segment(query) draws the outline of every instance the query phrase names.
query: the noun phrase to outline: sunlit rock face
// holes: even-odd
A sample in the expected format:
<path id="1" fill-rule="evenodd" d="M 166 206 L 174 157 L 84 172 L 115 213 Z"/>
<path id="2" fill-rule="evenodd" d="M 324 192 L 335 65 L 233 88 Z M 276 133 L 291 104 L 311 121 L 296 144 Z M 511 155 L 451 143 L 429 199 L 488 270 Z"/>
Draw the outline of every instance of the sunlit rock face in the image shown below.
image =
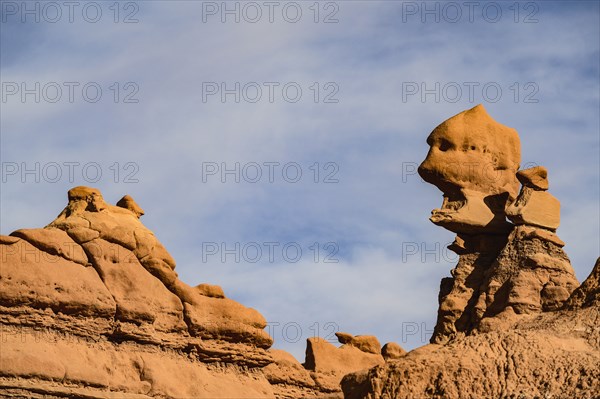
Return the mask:
<path id="1" fill-rule="evenodd" d="M 459 254 L 458 263 L 440 283 L 437 321 L 429 344 L 405 353 L 391 343 L 382 348 L 384 363 L 369 369 L 347 374 L 341 381 L 345 399 L 381 399 L 541 398 L 575 398 L 600 399 L 600 258 L 588 279 L 580 285 L 563 247 L 565 243 L 555 234 L 560 222 L 560 202 L 549 193 L 548 171 L 541 166 L 518 171 L 520 148 L 516 131 L 494 121 L 481 105 L 446 120 L 429 135 L 430 150 L 419 170 L 420 175 L 444 192 L 443 208 L 432 212 L 431 221 L 456 233 L 456 239 L 448 248 Z"/>
<path id="2" fill-rule="evenodd" d="M 458 263 L 449 277 L 443 279 L 440 287 L 438 317 L 432 338 L 433 343 L 444 343 L 461 334 L 469 334 L 474 331 L 496 329 L 505 327 L 502 321 L 515 319 L 509 315 L 531 314 L 559 309 L 578 284 L 568 258 L 562 249 L 563 243 L 555 233 L 560 220 L 560 202 L 548 192 L 548 171 L 542 166 L 519 171 L 520 147 L 517 132 L 493 120 L 480 105 L 452 117 L 435 128 L 428 138 L 430 149 L 419 170 L 422 177 L 442 190 L 444 195 L 443 207 L 432 212 L 431 221 L 458 234 L 449 248 L 460 255 Z"/>
<path id="3" fill-rule="evenodd" d="M 506 222 L 504 211 L 507 205 L 513 202 L 519 192 L 520 185 L 516 175 L 520 162 L 520 141 L 516 130 L 496 122 L 487 112 L 481 104 L 448 119 L 435 128 L 426 141 L 431 149 L 417 171 L 423 179 L 439 188 L 443 193 L 444 199 L 441 209 L 434 209 L 430 221 L 456 233 L 475 234 L 481 233 L 506 232 L 510 229 L 510 224 Z"/>

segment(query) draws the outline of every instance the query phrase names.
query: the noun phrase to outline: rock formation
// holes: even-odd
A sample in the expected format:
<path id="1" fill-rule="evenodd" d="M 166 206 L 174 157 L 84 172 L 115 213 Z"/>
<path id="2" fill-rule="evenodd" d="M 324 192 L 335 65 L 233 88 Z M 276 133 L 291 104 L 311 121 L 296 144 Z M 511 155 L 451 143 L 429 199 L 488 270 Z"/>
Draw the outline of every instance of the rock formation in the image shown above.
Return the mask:
<path id="1" fill-rule="evenodd" d="M 559 311 L 530 314 L 522 318 L 508 329 L 499 329 L 480 334 L 462 335 L 442 345 L 430 344 L 412 351 L 396 361 L 364 371 L 350 374 L 344 377 L 342 384 L 346 399 L 367 398 L 371 399 L 388 398 L 406 399 L 421 398 L 518 398 L 597 399 L 600 394 L 600 308 L 598 277 L 600 273 L 600 258 L 592 273 L 580 287 L 582 294 L 578 296 L 579 288 L 572 296 L 568 304 Z M 580 299 L 589 297 L 589 302 Z"/>
<path id="2" fill-rule="evenodd" d="M 542 166 L 519 171 L 520 147 L 517 132 L 493 120 L 481 105 L 450 118 L 435 129 L 427 139 L 431 148 L 418 173 L 443 192 L 443 207 L 432 212 L 431 221 L 457 234 L 449 248 L 459 254 L 459 262 L 440 286 L 438 319 L 430 344 L 406 353 L 396 342 L 381 345 L 377 337 L 336 332 L 340 347 L 318 337 L 308 338 L 304 364 L 285 351 L 270 349 L 273 341 L 265 331 L 266 322 L 261 314 L 226 297 L 221 287 L 204 283 L 193 287 L 179 281 L 174 260 L 150 230 L 139 221 L 145 211 L 128 195 L 112 206 L 105 202 L 99 190 L 79 186 L 68 191 L 68 205 L 46 228 L 18 230 L 0 238 L 0 397 L 48 398 L 287 398 L 342 398 L 352 399 L 565 398 L 599 398 L 600 390 L 600 257 L 589 277 L 579 285 L 557 232 L 560 220 L 560 202 L 549 193 L 548 171 Z"/>
<path id="3" fill-rule="evenodd" d="M 289 354 L 283 351 L 273 350 L 271 352 L 275 360 L 274 364 L 265 367 L 264 372 L 267 378 L 273 385 L 278 397 L 285 398 L 303 398 L 314 397 L 316 391 L 319 398 L 341 398 L 340 382 L 346 374 L 356 371 L 369 369 L 374 366 L 383 364 L 387 360 L 400 357 L 405 352 L 397 343 L 388 343 L 382 348 L 376 337 L 365 335 L 354 336 L 347 333 L 339 332 L 335 334 L 342 346 L 338 347 L 324 339 L 317 337 L 307 339 L 306 358 L 305 364 L 301 364 Z"/>
<path id="4" fill-rule="evenodd" d="M 308 343 L 306 364 L 302 365 L 287 352 L 269 349 L 273 340 L 264 330 L 267 321 L 256 311 L 225 297 L 222 287 L 206 284 L 191 287 L 178 279 L 173 258 L 151 232 L 139 220 L 145 211 L 129 196 L 125 196 L 114 206 L 107 204 L 98 190 L 86 187 L 75 187 L 68 192 L 68 204 L 56 219 L 44 228 L 17 230 L 9 236 L 0 236 L 0 397 L 37 397 L 134 398 L 167 397 L 223 398 L 341 398 L 340 380 L 347 373 L 383 363 L 379 342 L 373 337 L 346 337 L 352 342 L 339 348 L 318 338 L 311 338 Z"/>
<path id="5" fill-rule="evenodd" d="M 433 222 L 458 234 L 450 248 L 459 254 L 459 261 L 450 278 L 443 279 L 440 290 L 440 305 L 432 342 L 440 343 L 452 338 L 457 333 L 469 333 L 477 329 L 503 325 L 499 320 L 504 320 L 509 313 L 520 314 L 558 309 L 579 284 L 567 256 L 561 248 L 565 245 L 555 234 L 560 218 L 558 200 L 546 191 L 549 187 L 547 169 L 540 167 L 517 171 L 520 160 L 520 146 L 516 131 L 493 120 L 481 104 L 447 120 L 434 129 L 428 139 L 430 150 L 419 169 L 422 177 L 442 190 L 444 194 L 444 203 L 441 210 L 432 211 Z M 455 168 L 457 161 L 462 167 Z M 465 169 L 465 164 L 474 166 Z M 518 191 L 519 181 L 523 186 Z M 507 216 L 514 224 L 507 222 Z"/>
<path id="6" fill-rule="evenodd" d="M 0 238 L 1 263 L 0 274 L 0 320 L 2 331 L 0 371 L 1 395 L 60 397 L 66 396 L 93 397 L 273 397 L 272 387 L 259 370 L 273 361 L 268 349 L 273 342 L 264 329 L 266 322 L 259 313 L 225 297 L 219 288 L 190 287 L 179 280 L 175 271 L 175 262 L 155 236 L 138 220 L 144 211 L 127 195 L 115 207 L 107 204 L 98 190 L 78 186 L 68 193 L 68 205 L 55 220 L 43 229 L 24 229 Z"/>
<path id="7" fill-rule="evenodd" d="M 520 164 L 520 141 L 516 131 L 497 122 L 490 117 L 482 105 L 478 105 L 447 120 L 434 129 L 426 140 L 431 149 L 417 171 L 425 181 L 435 185 L 443 192 L 444 198 L 441 209 L 432 210 L 431 221 L 459 234 L 504 233 L 510 230 L 510 225 L 506 222 L 504 210 L 507 202 L 512 202 L 518 194 L 519 184 L 515 175 Z"/>
<path id="8" fill-rule="evenodd" d="M 597 398 L 600 394 L 600 287 L 600 258 L 589 278 L 580 287 L 563 247 L 564 243 L 555 233 L 560 221 L 560 204 L 549 192 L 547 169 L 540 167 L 517 171 L 520 155 L 519 141 L 515 131 L 495 122 L 480 105 L 455 116 L 438 126 L 427 139 L 431 149 L 419 170 L 422 177 L 442 190 L 444 197 L 442 209 L 432 211 L 431 221 L 458 234 L 450 248 L 460 255 L 451 277 L 443 279 L 440 287 L 438 318 L 430 344 L 412 351 L 375 368 L 347 375 L 342 382 L 345 398 L 529 398 Z M 491 165 L 489 170 L 495 171 L 493 180 L 480 165 Z M 464 168 L 467 163 L 475 168 Z"/>

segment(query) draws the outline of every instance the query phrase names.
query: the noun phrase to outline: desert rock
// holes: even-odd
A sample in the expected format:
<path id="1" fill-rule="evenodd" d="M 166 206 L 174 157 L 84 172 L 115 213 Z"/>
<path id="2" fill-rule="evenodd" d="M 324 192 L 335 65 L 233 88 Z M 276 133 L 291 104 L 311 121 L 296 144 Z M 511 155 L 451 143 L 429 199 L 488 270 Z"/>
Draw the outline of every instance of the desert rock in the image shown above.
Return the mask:
<path id="1" fill-rule="evenodd" d="M 381 352 L 381 345 L 379 341 L 375 336 L 361 335 L 354 336 L 350 334 L 342 332 L 336 332 L 335 334 L 339 342 L 343 344 L 355 347 L 360 350 L 367 353 L 378 354 Z"/>
<path id="2" fill-rule="evenodd" d="M 390 342 L 385 344 L 382 348 L 381 352 L 383 357 L 387 361 L 398 359 L 405 355 L 407 352 L 398 344 L 394 342 Z"/>
<path id="3" fill-rule="evenodd" d="M 547 169 L 541 167 L 515 172 L 518 165 L 516 132 L 507 130 L 485 121 L 488 117 L 479 105 L 452 118 L 435 129 L 428 140 L 431 148 L 419 171 L 425 180 L 434 184 L 445 193 L 443 210 L 433 212 L 432 221 L 458 234 L 450 248 L 459 254 L 459 260 L 450 277 L 443 279 L 440 286 L 438 317 L 431 343 L 379 366 L 344 376 L 342 386 L 346 399 L 481 398 L 597 398 L 600 390 L 600 327 L 597 321 L 600 316 L 600 259 L 584 283 L 580 287 L 564 249 L 564 242 L 554 233 L 559 223 L 559 202 L 548 193 Z M 465 152 L 477 150 L 468 145 L 481 136 L 488 136 L 491 143 L 503 136 L 506 143 L 493 145 L 491 154 L 501 154 L 506 173 L 501 173 L 491 186 L 484 186 L 479 176 L 462 172 L 448 172 L 456 159 L 467 160 Z M 494 193 L 505 195 L 506 201 L 485 202 L 494 217 L 490 219 L 481 203 L 483 198 L 491 199 Z M 516 178 L 523 185 L 516 200 Z M 506 215 L 515 225 L 504 222 Z"/>
<path id="4" fill-rule="evenodd" d="M 518 179 L 522 184 L 522 188 L 515 202 L 509 205 L 506 210 L 506 214 L 509 220 L 518 225 L 527 225 L 547 229 L 553 232 L 557 229 L 560 223 L 560 202 L 556 198 L 546 191 L 549 187 L 548 180 L 548 172 L 544 167 L 539 166 L 520 171 L 516 174 Z"/>
<path id="5" fill-rule="evenodd" d="M 118 206 L 129 210 L 137 216 L 138 218 L 145 214 L 142 208 L 137 204 L 131 196 L 127 195 L 126 195 L 120 199 L 116 204 Z"/>
<path id="6" fill-rule="evenodd" d="M 517 172 L 516 176 L 523 186 L 532 188 L 536 190 L 546 191 L 549 187 L 548 176 L 548 172 L 546 168 L 542 166 L 536 166 L 528 169 L 520 170 Z"/>
<path id="7" fill-rule="evenodd" d="M 305 368 L 313 372 L 313 376 L 320 387 L 326 391 L 334 392 L 338 390 L 341 379 L 345 374 L 372 367 L 376 365 L 384 363 L 383 357 L 379 354 L 374 354 L 365 352 L 351 345 L 343 345 L 339 348 L 321 338 L 315 337 L 307 340 Z"/>
<path id="8" fill-rule="evenodd" d="M 274 361 L 266 350 L 273 341 L 264 329 L 266 322 L 258 312 L 224 297 L 219 287 L 207 285 L 199 289 L 188 286 L 179 280 L 175 271 L 175 262 L 163 246 L 130 209 L 109 205 L 97 189 L 77 187 L 68 192 L 69 202 L 61 214 L 45 228 L 21 230 L 0 238 L 2 261 L 0 269 L 0 326 L 3 332 L 0 391 L 26 397 L 37 394 L 53 397 L 73 396 L 86 397 L 153 397 L 274 397 L 272 386 L 261 372 L 262 368 Z"/>
<path id="9" fill-rule="evenodd" d="M 427 139 L 430 149 L 425 160 L 419 167 L 418 172 L 424 180 L 435 185 L 443 192 L 444 198 L 442 208 L 432 211 L 431 221 L 456 233 L 475 234 L 485 232 L 496 232 L 503 233 L 511 229 L 504 217 L 504 208 L 516 198 L 519 188 L 519 183 L 515 175 L 519 167 L 520 159 L 520 141 L 516 131 L 497 122 L 489 116 L 482 104 L 460 113 L 447 120 L 434 129 Z"/>

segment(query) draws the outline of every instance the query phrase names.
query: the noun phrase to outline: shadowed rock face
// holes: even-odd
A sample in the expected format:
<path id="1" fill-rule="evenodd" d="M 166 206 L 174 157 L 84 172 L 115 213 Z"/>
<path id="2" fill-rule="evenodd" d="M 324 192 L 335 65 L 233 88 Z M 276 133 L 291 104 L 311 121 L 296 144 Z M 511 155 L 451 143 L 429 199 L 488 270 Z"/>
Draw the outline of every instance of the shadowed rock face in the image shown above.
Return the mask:
<path id="1" fill-rule="evenodd" d="M 520 165 L 520 141 L 516 131 L 497 122 L 489 116 L 482 104 L 460 113 L 447 120 L 434 129 L 427 139 L 430 149 L 418 172 L 423 179 L 439 188 L 444 196 L 442 207 L 432 211 L 431 221 L 454 232 L 471 234 L 497 232 L 506 232 L 510 228 L 504 219 L 504 208 L 516 198 L 519 188 L 519 183 L 515 175 Z"/>

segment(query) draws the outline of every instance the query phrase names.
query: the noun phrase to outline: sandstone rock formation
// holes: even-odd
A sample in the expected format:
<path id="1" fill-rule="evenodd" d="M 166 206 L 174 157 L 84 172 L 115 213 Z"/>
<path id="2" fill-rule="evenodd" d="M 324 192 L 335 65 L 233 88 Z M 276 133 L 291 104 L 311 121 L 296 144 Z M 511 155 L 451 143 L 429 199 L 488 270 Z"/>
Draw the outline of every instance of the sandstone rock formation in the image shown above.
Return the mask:
<path id="1" fill-rule="evenodd" d="M 404 399 L 423 398 L 520 398 L 597 399 L 600 393 L 600 309 L 598 277 L 600 273 L 600 258 L 592 273 L 580 288 L 582 295 L 573 294 L 569 304 L 559 311 L 526 315 L 510 328 L 472 335 L 461 335 L 443 345 L 430 344 L 412 351 L 398 360 L 361 372 L 350 374 L 344 377 L 342 384 L 346 399 L 367 398 L 371 399 L 388 398 Z M 589 302 L 579 301 L 582 297 L 590 298 Z"/>
<path id="2" fill-rule="evenodd" d="M 47 228 L 18 230 L 0 239 L 0 324 L 2 331 L 0 366 L 0 395 L 47 396 L 112 397 L 274 397 L 272 387 L 259 370 L 273 361 L 268 350 L 273 341 L 263 329 L 267 323 L 259 313 L 223 296 L 219 287 L 192 288 L 180 281 L 174 271 L 175 262 L 155 236 L 138 220 L 144 211 L 127 195 L 117 207 L 107 204 L 98 190 L 77 186 L 68 193 L 69 204 Z"/>
<path id="3" fill-rule="evenodd" d="M 517 172 L 520 151 L 516 132 L 493 121 L 481 105 L 451 118 L 436 128 L 427 140 L 431 148 L 419 171 L 422 177 L 442 190 L 444 194 L 443 210 L 433 210 L 431 221 L 458 234 L 450 248 L 460 255 L 451 277 L 443 279 L 440 288 L 438 318 L 431 343 L 367 371 L 352 373 L 344 377 L 342 384 L 345 398 L 411 398 L 600 398 L 600 258 L 589 278 L 580 287 L 563 248 L 564 244 L 555 233 L 560 221 L 558 200 L 548 193 L 547 171 L 543 166 Z M 483 174 L 454 168 L 457 162 L 491 163 L 501 171 L 492 181 Z M 523 185 L 516 196 L 517 179 Z"/>
<path id="4" fill-rule="evenodd" d="M 518 194 L 519 184 L 515 175 L 520 163 L 520 141 L 516 131 L 493 120 L 481 104 L 471 109 L 460 113 L 447 120 L 434 129 L 427 139 L 430 149 L 426 158 L 417 170 L 424 180 L 437 186 L 443 193 L 444 198 L 442 208 L 432 211 L 431 221 L 457 233 L 471 234 L 509 231 L 511 226 L 506 222 L 504 212 L 507 202 L 512 202 Z"/>
<path id="5" fill-rule="evenodd" d="M 324 390 L 333 392 L 339 389 L 339 385 L 342 377 L 350 372 L 369 368 L 379 364 L 384 364 L 384 359 L 380 353 L 372 353 L 369 348 L 365 350 L 350 344 L 345 344 L 338 348 L 324 339 L 323 338 L 309 338 L 306 353 L 305 368 L 313 372 L 314 379 Z"/>
<path id="6" fill-rule="evenodd" d="M 139 220 L 145 211 L 129 196 L 125 196 L 114 206 L 107 204 L 98 190 L 86 187 L 76 187 L 69 191 L 67 207 L 46 228 L 17 230 L 9 236 L 0 236 L 0 397 L 25 397 L 138 398 L 161 397 L 228 398 L 341 398 L 340 381 L 344 374 L 384 363 L 376 337 L 347 335 L 350 343 L 338 348 L 317 338 L 308 340 L 307 363 L 303 366 L 287 352 L 269 349 L 273 339 L 263 330 L 267 322 L 258 312 L 226 298 L 221 287 L 204 283 L 192 288 L 178 279 L 174 260 L 154 235 Z"/>
<path id="7" fill-rule="evenodd" d="M 530 169 L 522 170 L 517 173 L 517 177 L 522 184 L 521 192 L 515 202 L 509 206 L 506 210 L 507 217 L 516 225 L 530 225 L 554 231 L 558 228 L 560 221 L 560 204 L 558 200 L 546 191 L 549 186 L 547 176 L 547 170 L 543 167 L 539 166 Z"/>
<path id="8" fill-rule="evenodd" d="M 470 333 L 480 328 L 489 329 L 510 312 L 521 314 L 558 309 L 578 285 L 568 258 L 562 249 L 563 243 L 555 234 L 560 218 L 558 200 L 548 193 L 548 174 L 546 168 L 540 167 L 517 171 L 520 158 L 520 146 L 516 131 L 498 123 L 489 116 L 481 104 L 449 119 L 434 129 L 428 139 L 430 151 L 418 171 L 424 179 L 440 188 L 444 194 L 443 210 L 434 210 L 431 221 L 457 233 L 455 241 L 449 248 L 460 255 L 458 264 L 452 271 L 452 277 L 443 279 L 440 290 L 440 305 L 432 342 L 440 343 L 452 338 L 458 332 Z M 479 165 L 491 165 L 495 174 L 489 175 Z M 457 202 L 457 192 L 470 194 Z M 457 162 L 475 167 L 455 167 Z M 523 184 L 517 197 L 518 182 Z M 507 216 L 514 224 L 507 222 Z"/>
<path id="9" fill-rule="evenodd" d="M 318 337 L 308 338 L 304 364 L 285 351 L 270 348 L 274 341 L 265 331 L 266 321 L 259 312 L 227 298 L 221 287 L 204 283 L 191 287 L 178 279 L 175 261 L 160 242 L 139 220 L 145 211 L 128 195 L 113 206 L 105 202 L 99 190 L 78 186 L 68 192 L 68 204 L 55 220 L 43 229 L 22 229 L 0 238 L 0 398 L 30 397 L 37 398 L 213 398 L 342 399 L 420 399 L 497 398 L 526 399 L 599 398 L 600 390 L 600 257 L 589 277 L 579 286 L 561 240 L 556 233 L 560 220 L 558 200 L 548 193 L 548 173 L 543 166 L 519 171 L 520 147 L 517 132 L 494 121 L 481 105 L 442 122 L 429 136 L 430 151 L 418 172 L 444 192 L 443 209 L 433 211 L 431 221 L 457 234 L 449 248 L 459 254 L 458 264 L 441 283 L 437 323 L 430 344 L 406 353 L 396 342 L 381 345 L 377 337 L 336 332 L 340 347 Z"/>
<path id="10" fill-rule="evenodd" d="M 394 342 L 390 342 L 385 344 L 382 349 L 382 356 L 384 357 L 385 361 L 389 361 L 399 359 L 407 353 L 400 345 Z"/>

